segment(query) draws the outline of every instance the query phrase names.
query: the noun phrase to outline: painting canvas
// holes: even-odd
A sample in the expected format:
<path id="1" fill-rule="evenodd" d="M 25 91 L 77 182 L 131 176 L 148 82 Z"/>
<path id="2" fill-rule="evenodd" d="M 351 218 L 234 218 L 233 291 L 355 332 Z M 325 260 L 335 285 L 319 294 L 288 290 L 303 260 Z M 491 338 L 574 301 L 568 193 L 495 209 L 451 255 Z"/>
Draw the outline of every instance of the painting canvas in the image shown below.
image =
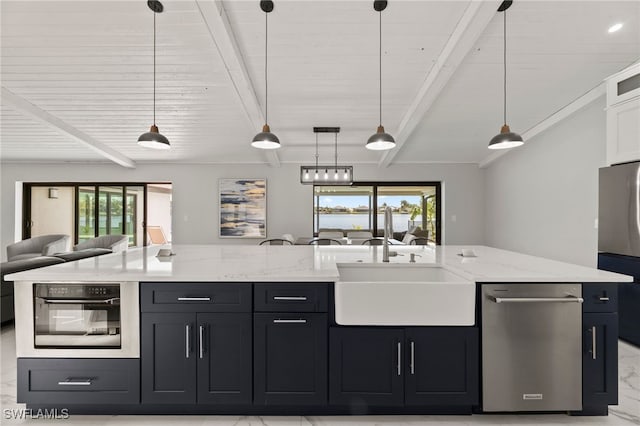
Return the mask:
<path id="1" fill-rule="evenodd" d="M 266 238 L 266 179 L 230 179 L 224 178 L 219 181 L 220 199 L 220 237 L 243 238 Z"/>

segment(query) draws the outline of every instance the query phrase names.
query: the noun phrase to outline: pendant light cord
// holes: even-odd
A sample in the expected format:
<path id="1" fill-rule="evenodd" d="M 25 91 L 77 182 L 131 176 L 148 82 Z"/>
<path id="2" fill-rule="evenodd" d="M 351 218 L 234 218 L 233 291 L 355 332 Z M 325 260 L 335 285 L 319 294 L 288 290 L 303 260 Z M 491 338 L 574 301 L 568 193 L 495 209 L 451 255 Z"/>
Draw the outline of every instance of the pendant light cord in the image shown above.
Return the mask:
<path id="1" fill-rule="evenodd" d="M 337 133 L 334 133 L 335 139 L 335 143 L 334 148 L 335 146 L 335 152 L 334 163 L 336 174 L 337 172 L 337 155 L 338 157 L 337 150 Z"/>
<path id="2" fill-rule="evenodd" d="M 380 126 L 382 126 L 382 26 L 381 21 L 382 15 L 382 11 L 379 11 L 379 118 Z"/>
<path id="3" fill-rule="evenodd" d="M 154 127 L 156 124 L 156 13 L 154 10 L 153 15 L 153 22 L 154 26 L 153 37 L 153 119 Z"/>
<path id="4" fill-rule="evenodd" d="M 268 77 L 267 79 L 268 73 L 268 14 L 269 13 L 265 12 L 265 71 L 264 69 L 265 77 L 265 124 L 268 124 Z"/>
<path id="5" fill-rule="evenodd" d="M 506 52 L 507 48 L 506 27 L 507 23 L 506 18 L 506 10 L 504 10 L 503 13 L 504 14 L 503 18 L 504 22 L 503 29 L 503 70 L 504 74 L 503 85 L 503 92 L 504 96 L 503 103 L 503 110 L 504 126 L 507 122 L 506 118 L 507 104 L 507 73 Z"/>
<path id="6" fill-rule="evenodd" d="M 318 164 L 318 156 L 319 158 L 318 151 L 318 133 L 316 133 L 315 157 L 315 165 L 316 167 L 315 170 L 317 174 Z"/>

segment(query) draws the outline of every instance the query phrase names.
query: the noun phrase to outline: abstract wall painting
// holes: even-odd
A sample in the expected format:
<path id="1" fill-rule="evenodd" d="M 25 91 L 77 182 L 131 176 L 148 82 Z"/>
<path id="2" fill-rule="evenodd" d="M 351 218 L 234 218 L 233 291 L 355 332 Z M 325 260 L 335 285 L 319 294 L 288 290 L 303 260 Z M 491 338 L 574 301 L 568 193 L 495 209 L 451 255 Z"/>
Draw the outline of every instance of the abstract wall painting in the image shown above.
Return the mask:
<path id="1" fill-rule="evenodd" d="M 221 178 L 219 182 L 220 204 L 220 218 L 219 237 L 224 238 L 266 238 L 266 179 L 237 179 Z"/>

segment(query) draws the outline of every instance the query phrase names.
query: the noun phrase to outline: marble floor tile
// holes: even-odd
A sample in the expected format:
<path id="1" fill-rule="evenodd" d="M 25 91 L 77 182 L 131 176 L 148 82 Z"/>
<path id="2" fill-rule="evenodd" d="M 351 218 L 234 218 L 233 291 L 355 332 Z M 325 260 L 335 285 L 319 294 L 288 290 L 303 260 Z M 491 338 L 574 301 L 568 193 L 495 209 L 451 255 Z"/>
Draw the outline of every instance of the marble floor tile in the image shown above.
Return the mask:
<path id="1" fill-rule="evenodd" d="M 582 417 L 559 414 L 494 415 L 490 414 L 463 416 L 292 416 L 157 416 L 145 415 L 135 416 L 127 415 L 91 416 L 73 415 L 68 419 L 6 419 L 0 410 L 0 422 L 1 426 L 26 424 L 41 426 L 57 425 L 80 426 L 218 426 L 422 426 L 471 426 L 475 425 L 518 426 L 549 426 L 572 425 L 603 426 L 640 426 L 640 349 L 621 341 L 619 345 L 619 405 L 610 407 L 609 416 L 603 417 Z M 0 409 L 23 409 L 25 405 L 16 403 L 16 377 L 15 332 L 12 326 L 2 328 L 0 335 Z"/>

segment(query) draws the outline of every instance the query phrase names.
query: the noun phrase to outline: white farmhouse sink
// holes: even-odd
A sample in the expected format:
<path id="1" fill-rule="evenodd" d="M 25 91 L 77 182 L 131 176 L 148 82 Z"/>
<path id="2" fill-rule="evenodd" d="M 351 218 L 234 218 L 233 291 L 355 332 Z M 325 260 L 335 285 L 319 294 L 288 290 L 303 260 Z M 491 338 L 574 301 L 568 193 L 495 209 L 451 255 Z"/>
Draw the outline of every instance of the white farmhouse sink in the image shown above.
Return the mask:
<path id="1" fill-rule="evenodd" d="M 336 322 L 341 325 L 419 326 L 466 326 L 475 324 L 475 283 L 437 266 L 420 266 L 404 264 L 357 264 L 338 264 L 340 278 L 335 285 L 335 310 Z"/>

